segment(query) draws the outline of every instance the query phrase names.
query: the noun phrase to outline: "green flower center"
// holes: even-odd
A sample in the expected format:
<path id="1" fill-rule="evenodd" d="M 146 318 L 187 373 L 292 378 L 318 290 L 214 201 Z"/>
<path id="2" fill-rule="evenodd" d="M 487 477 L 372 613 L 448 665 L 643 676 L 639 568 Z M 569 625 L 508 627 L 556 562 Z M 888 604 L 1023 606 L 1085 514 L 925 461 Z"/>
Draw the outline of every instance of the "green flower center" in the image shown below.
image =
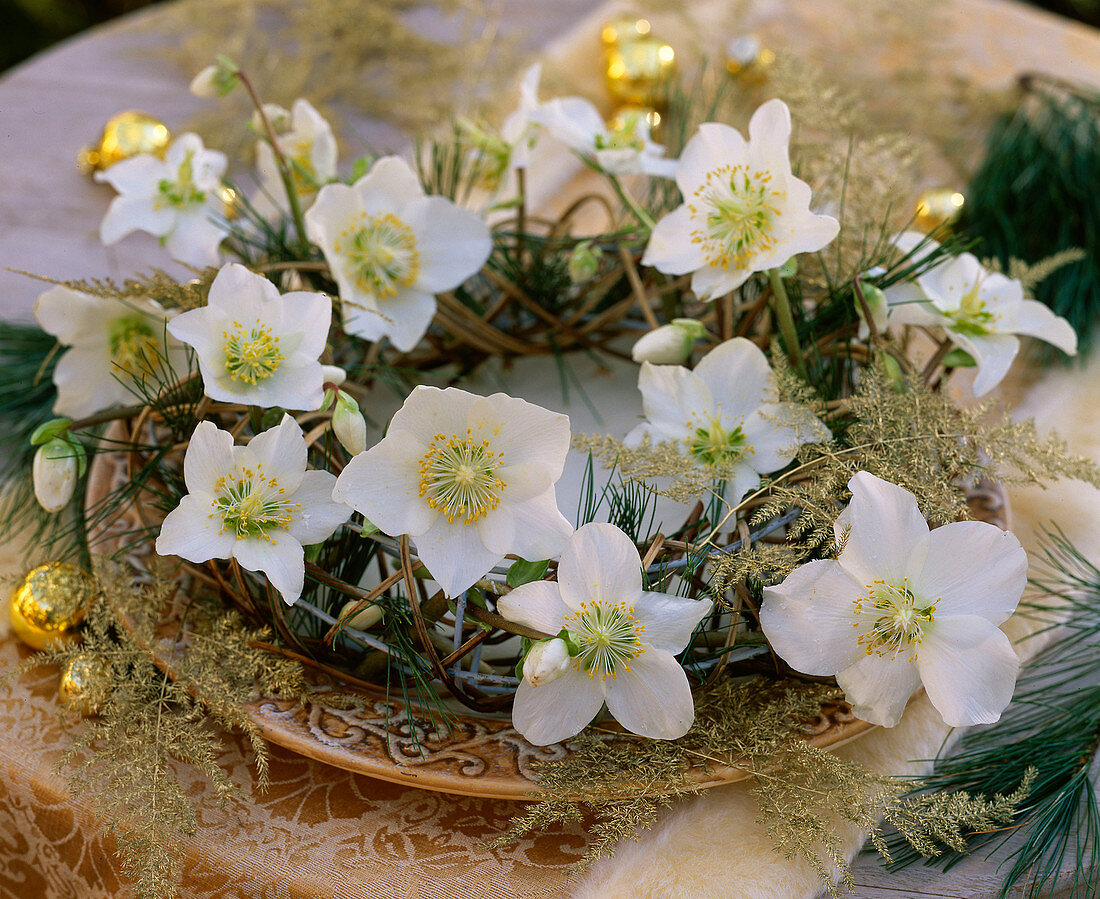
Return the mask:
<path id="1" fill-rule="evenodd" d="M 867 613 L 873 620 L 871 628 L 858 636 L 858 643 L 866 648 L 867 654 L 893 655 L 921 643 L 927 626 L 933 622 L 936 603 L 927 601 L 917 596 L 909 588 L 906 580 L 899 586 L 881 580 L 877 580 L 868 586 L 868 596 L 854 600 L 857 617 Z M 852 626 L 860 628 L 861 622 L 857 621 Z"/>
<path id="2" fill-rule="evenodd" d="M 232 331 L 223 331 L 226 370 L 232 379 L 253 385 L 274 375 L 285 358 L 280 352 L 278 336 L 272 335 L 270 326 L 257 324 L 249 329 L 235 320 Z"/>
<path id="3" fill-rule="evenodd" d="M 646 145 L 637 132 L 641 117 L 636 113 L 630 113 L 620 117 L 603 132 L 597 134 L 595 138 L 595 146 L 597 150 L 611 150 L 630 149 L 642 151 Z"/>
<path id="4" fill-rule="evenodd" d="M 293 522 L 295 514 L 301 511 L 300 504 L 286 502 L 285 489 L 278 484 L 277 478 L 267 476 L 260 463 L 254 468 L 245 468 L 219 478 L 215 484 L 214 516 L 221 518 L 223 532 L 228 529 L 233 532 L 238 539 L 259 538 L 271 541 L 271 532 L 287 530 Z"/>
<path id="5" fill-rule="evenodd" d="M 952 320 L 951 329 L 968 336 L 982 336 L 990 333 L 996 320 L 997 316 L 986 309 L 986 303 L 978 297 L 980 284 L 975 283 L 963 297 L 958 308 L 946 315 Z"/>
<path id="6" fill-rule="evenodd" d="M 581 611 L 564 619 L 575 664 L 587 671 L 590 677 L 616 678 L 619 665 L 625 671 L 631 671 L 628 662 L 645 652 L 640 641 L 646 627 L 635 620 L 633 607 L 621 602 L 615 605 L 581 603 Z"/>
<path id="7" fill-rule="evenodd" d="M 179 208 L 204 203 L 206 196 L 205 192 L 197 188 L 194 182 L 193 159 L 194 151 L 189 151 L 178 168 L 176 181 L 162 179 L 158 184 L 158 190 L 160 201 L 157 205 L 167 205 Z"/>
<path id="8" fill-rule="evenodd" d="M 436 434 L 428 451 L 419 462 L 419 495 L 432 508 L 443 512 L 448 522 L 452 523 L 461 518 L 465 525 L 475 523 L 499 505 L 502 492 L 507 485 L 495 472 L 503 463 L 503 453 L 493 453 L 486 441 L 475 441 L 468 430 L 466 438 Z"/>
<path id="9" fill-rule="evenodd" d="M 400 290 L 411 286 L 416 280 L 419 270 L 419 258 L 415 234 L 408 226 L 393 214 L 367 216 L 361 226 L 348 228 L 334 243 L 334 250 L 345 259 L 348 273 L 360 290 L 380 299 L 392 298 Z"/>
<path id="10" fill-rule="evenodd" d="M 143 373 L 151 373 L 154 365 L 160 356 L 160 341 L 149 319 L 142 315 L 134 314 L 120 317 L 111 323 L 108 334 L 108 346 L 112 360 L 120 369 L 133 376 Z"/>
<path id="11" fill-rule="evenodd" d="M 696 428 L 692 436 L 687 438 L 690 454 L 704 464 L 710 466 L 719 466 L 735 461 L 747 452 L 746 437 L 741 427 L 736 425 L 732 430 L 724 427 L 718 419 L 712 419 L 708 426 Z"/>
<path id="12" fill-rule="evenodd" d="M 770 172 L 750 170 L 745 165 L 721 166 L 707 173 L 706 179 L 687 204 L 694 220 L 702 219 L 703 225 L 692 231 L 691 241 L 701 245 L 708 264 L 728 270 L 746 268 L 754 255 L 771 249 L 776 245 L 772 233 L 775 219 L 781 214 L 778 205 L 783 193 L 772 188 Z"/>

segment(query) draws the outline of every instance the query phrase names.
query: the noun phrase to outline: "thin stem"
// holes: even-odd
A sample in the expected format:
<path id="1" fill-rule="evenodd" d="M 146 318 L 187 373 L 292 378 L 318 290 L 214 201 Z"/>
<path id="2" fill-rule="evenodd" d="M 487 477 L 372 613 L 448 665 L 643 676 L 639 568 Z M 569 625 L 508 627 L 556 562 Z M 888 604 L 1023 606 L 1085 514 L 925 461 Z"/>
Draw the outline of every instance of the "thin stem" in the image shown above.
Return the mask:
<path id="1" fill-rule="evenodd" d="M 622 202 L 632 213 L 638 221 L 646 230 L 651 232 L 657 223 L 651 215 L 638 205 L 636 201 L 630 196 L 623 186 L 617 175 L 608 173 L 608 178 L 617 195 Z"/>
<path id="2" fill-rule="evenodd" d="M 789 298 L 778 268 L 768 270 L 769 281 L 772 288 L 773 300 L 773 305 L 780 331 L 787 348 L 788 355 L 796 371 L 805 381 L 809 378 L 798 339 Z"/>
<path id="3" fill-rule="evenodd" d="M 274 155 L 282 182 L 286 191 L 291 211 L 300 240 L 303 244 L 307 243 L 306 231 L 299 197 L 294 184 L 290 167 L 282 152 L 273 127 L 260 99 L 251 82 L 243 72 L 237 71 L 237 77 L 248 93 L 262 122 Z"/>

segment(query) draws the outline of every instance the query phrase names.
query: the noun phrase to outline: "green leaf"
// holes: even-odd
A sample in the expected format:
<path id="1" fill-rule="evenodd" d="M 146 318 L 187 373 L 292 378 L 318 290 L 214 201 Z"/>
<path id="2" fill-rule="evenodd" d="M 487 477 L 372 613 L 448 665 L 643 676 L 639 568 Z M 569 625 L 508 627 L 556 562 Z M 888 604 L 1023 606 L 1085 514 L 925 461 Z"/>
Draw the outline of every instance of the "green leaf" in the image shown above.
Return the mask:
<path id="1" fill-rule="evenodd" d="M 527 583 L 540 580 L 544 577 L 548 569 L 549 560 L 544 560 L 532 562 L 524 559 L 518 559 L 509 569 L 507 576 L 507 582 L 510 587 L 515 588 Z"/>

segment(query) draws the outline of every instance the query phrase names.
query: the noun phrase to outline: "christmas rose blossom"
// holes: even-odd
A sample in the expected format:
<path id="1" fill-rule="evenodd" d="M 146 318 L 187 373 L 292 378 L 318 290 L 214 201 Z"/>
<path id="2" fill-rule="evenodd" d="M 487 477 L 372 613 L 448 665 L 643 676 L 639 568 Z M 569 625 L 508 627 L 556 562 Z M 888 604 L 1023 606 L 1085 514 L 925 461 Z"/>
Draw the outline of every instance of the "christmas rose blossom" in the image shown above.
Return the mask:
<path id="1" fill-rule="evenodd" d="M 368 173 L 353 185 L 329 184 L 321 189 L 312 207 L 305 214 L 308 237 L 320 247 L 339 287 L 345 332 L 376 341 L 387 336 L 396 348 L 404 352 L 410 351 L 425 333 L 436 310 L 435 294 L 454 288 L 479 271 L 493 248 L 488 228 L 480 217 L 440 196 L 426 196 L 414 171 L 398 156 L 379 159 Z"/>
<path id="2" fill-rule="evenodd" d="M 326 471 L 307 471 L 307 447 L 300 426 L 287 414 L 278 426 L 254 436 L 246 446 L 235 446 L 233 435 L 208 421 L 201 422 L 194 431 L 184 458 L 184 479 L 188 492 L 164 520 L 155 548 L 160 555 L 175 555 L 195 563 L 233 558 L 246 570 L 263 572 L 288 605 L 297 602 L 304 585 L 304 546 L 324 542 L 349 516 L 349 509 L 331 498 L 336 478 Z"/>
<path id="3" fill-rule="evenodd" d="M 178 315 L 168 326 L 169 334 L 195 348 L 206 394 L 216 401 L 311 411 L 322 405 L 324 376 L 319 358 L 325 347 L 331 319 L 331 301 L 326 294 L 300 291 L 281 294 L 272 282 L 237 263 L 224 265 L 211 285 L 207 305 Z"/>
<path id="4" fill-rule="evenodd" d="M 482 397 L 454 388 L 417 387 L 394 416 L 382 442 L 352 459 L 340 475 L 333 497 L 352 506 L 386 534 L 411 536 L 418 556 L 449 597 L 469 588 L 510 552 L 531 560 L 549 559 L 558 555 L 572 528 L 557 507 L 554 485 L 561 476 L 570 440 L 569 418 L 504 394 Z"/>
<path id="5" fill-rule="evenodd" d="M 711 608 L 711 603 L 642 590 L 640 554 L 625 534 L 611 524 L 591 523 L 575 531 L 562 553 L 557 582 L 539 581 L 520 586 L 498 600 L 498 612 L 508 619 L 550 635 L 566 634 L 533 648 L 536 663 L 524 667 L 524 678 L 516 693 L 512 719 L 516 729 L 535 745 L 554 743 L 579 733 L 606 704 L 614 718 L 631 732 L 657 739 L 676 739 L 687 732 L 694 718 L 694 706 L 686 674 L 673 655 L 686 647 L 695 628 Z"/>
<path id="6" fill-rule="evenodd" d="M 733 505 L 760 483 L 761 475 L 782 469 L 792 461 L 800 444 L 829 437 L 826 427 L 801 406 L 774 402 L 775 378 L 762 351 L 745 338 L 734 338 L 712 349 L 692 371 L 677 365 L 642 364 L 639 380 L 646 420 L 625 437 L 626 444 L 636 446 L 647 438 L 653 443 L 674 442 L 689 462 L 712 470 L 715 477 L 726 480 L 725 500 Z"/>
<path id="7" fill-rule="evenodd" d="M 716 299 L 743 284 L 753 273 L 778 268 L 797 254 L 819 250 L 836 238 L 840 227 L 834 218 L 810 212 L 810 186 L 792 175 L 789 158 L 790 116 L 787 106 L 776 98 L 759 107 L 750 120 L 748 142 L 731 126 L 704 122 L 682 151 L 675 177 L 685 203 L 657 222 L 641 262 L 669 274 L 693 273 L 691 289 L 702 300 Z"/>
<path id="8" fill-rule="evenodd" d="M 849 482 L 853 500 L 835 522 L 836 543 L 844 547 L 836 559 L 812 561 L 795 570 L 778 586 L 766 588 L 760 614 L 761 626 L 775 652 L 797 671 L 815 676 L 835 675 L 858 717 L 890 728 L 897 724 L 911 695 L 922 683 L 933 705 L 951 727 L 996 722 L 1011 698 L 1020 663 L 1007 636 L 997 627 L 1012 615 L 1026 585 L 1027 556 L 1016 537 L 990 524 L 973 521 L 953 522 L 930 531 L 912 493 L 861 470 Z"/>

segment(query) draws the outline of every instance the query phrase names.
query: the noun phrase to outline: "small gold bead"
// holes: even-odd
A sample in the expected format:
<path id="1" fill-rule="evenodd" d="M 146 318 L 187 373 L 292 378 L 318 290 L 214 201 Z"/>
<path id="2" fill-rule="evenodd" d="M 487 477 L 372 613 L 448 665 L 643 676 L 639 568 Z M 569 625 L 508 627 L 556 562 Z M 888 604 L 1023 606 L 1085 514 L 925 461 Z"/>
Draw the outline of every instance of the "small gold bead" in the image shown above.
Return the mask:
<path id="1" fill-rule="evenodd" d="M 965 196 L 960 192 L 951 188 L 937 188 L 923 193 L 918 199 L 915 209 L 914 228 L 926 234 L 942 226 L 950 227 L 961 215 L 965 206 Z"/>
<path id="2" fill-rule="evenodd" d="M 90 653 L 82 652 L 67 660 L 60 673 L 58 692 L 60 701 L 68 708 L 86 717 L 97 715 L 102 711 L 108 697 L 110 688 L 106 667 L 100 658 Z"/>

